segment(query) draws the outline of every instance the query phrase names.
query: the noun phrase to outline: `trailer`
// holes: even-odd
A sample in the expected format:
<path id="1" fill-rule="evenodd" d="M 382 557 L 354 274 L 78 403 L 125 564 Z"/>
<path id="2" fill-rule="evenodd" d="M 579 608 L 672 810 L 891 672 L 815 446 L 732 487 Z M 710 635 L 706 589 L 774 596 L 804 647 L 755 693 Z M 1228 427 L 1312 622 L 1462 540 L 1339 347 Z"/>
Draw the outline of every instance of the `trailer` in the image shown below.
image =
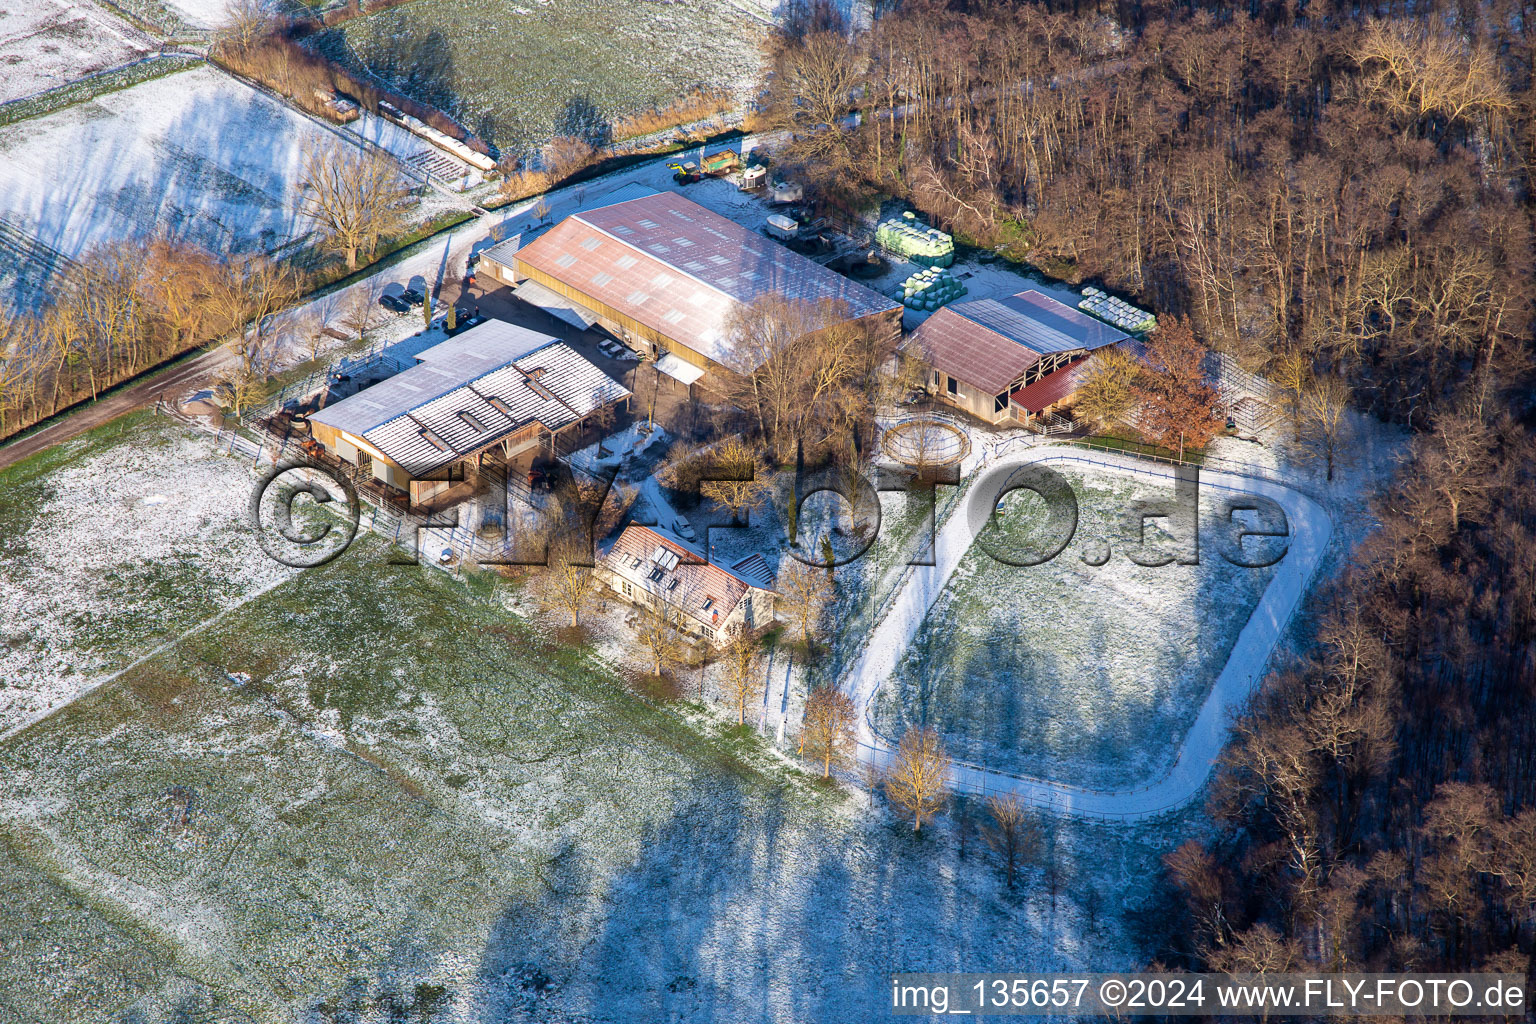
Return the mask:
<path id="1" fill-rule="evenodd" d="M 766 231 L 770 236 L 784 240 L 795 239 L 800 233 L 800 224 L 792 218 L 781 214 L 772 214 L 767 219 Z"/>
<path id="2" fill-rule="evenodd" d="M 735 151 L 727 149 L 702 157 L 701 168 L 703 173 L 712 176 L 722 176 L 738 169 L 741 165 L 739 157 Z"/>
<path id="3" fill-rule="evenodd" d="M 772 203 L 787 204 L 802 201 L 804 194 L 803 186 L 799 183 L 777 180 L 770 185 L 769 198 Z"/>

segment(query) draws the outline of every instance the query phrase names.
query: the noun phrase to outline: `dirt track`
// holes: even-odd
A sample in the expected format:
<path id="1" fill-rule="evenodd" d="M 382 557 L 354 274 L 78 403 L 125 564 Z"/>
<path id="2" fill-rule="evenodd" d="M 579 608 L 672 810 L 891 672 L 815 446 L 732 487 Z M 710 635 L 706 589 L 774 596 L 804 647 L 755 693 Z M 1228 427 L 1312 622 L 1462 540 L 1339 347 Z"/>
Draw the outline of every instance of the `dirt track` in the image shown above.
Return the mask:
<path id="1" fill-rule="evenodd" d="M 65 414 L 44 428 L 0 447 L 0 471 L 28 457 L 70 439 L 126 413 L 150 404 L 166 393 L 185 389 L 188 384 L 202 377 L 210 376 L 230 357 L 224 349 L 216 348 L 196 357 L 166 373 L 123 388 L 92 404 Z"/>

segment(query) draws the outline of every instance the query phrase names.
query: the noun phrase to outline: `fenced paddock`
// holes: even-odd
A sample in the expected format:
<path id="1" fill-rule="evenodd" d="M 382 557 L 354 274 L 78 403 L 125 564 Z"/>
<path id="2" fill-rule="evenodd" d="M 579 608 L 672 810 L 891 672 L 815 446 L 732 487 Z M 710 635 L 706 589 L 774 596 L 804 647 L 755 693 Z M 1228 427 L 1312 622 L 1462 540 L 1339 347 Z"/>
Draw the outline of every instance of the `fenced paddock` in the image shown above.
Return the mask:
<path id="1" fill-rule="evenodd" d="M 1197 798 L 1226 739 L 1229 722 L 1262 678 L 1270 654 L 1299 605 L 1332 535 L 1333 523 L 1323 507 L 1286 482 L 1233 465 L 1207 468 L 1202 471 L 1203 486 L 1271 498 L 1285 510 L 1290 526 L 1287 555 L 1278 563 L 1257 607 L 1237 635 L 1233 648 L 1186 731 L 1170 766 L 1157 769 L 1149 777 L 1126 784 L 1095 787 L 1035 776 L 1008 768 L 956 759 L 951 781 L 958 790 L 975 793 L 1013 792 L 1028 804 L 1075 816 L 1120 821 L 1143 820 L 1176 810 Z M 910 567 L 904 582 L 868 636 L 841 684 L 860 708 L 859 747 L 861 760 L 877 768 L 890 763 L 896 737 L 883 734 L 870 711 L 971 546 L 979 528 L 977 517 L 959 509 L 940 528 L 934 565 Z M 1176 466 L 1078 446 L 1032 446 L 1026 438 L 1013 438 L 988 448 L 982 467 L 1006 468 L 1036 461 L 1059 461 L 1172 481 Z"/>
<path id="2" fill-rule="evenodd" d="M 881 438 L 881 448 L 885 455 L 895 461 L 913 468 L 936 468 L 958 464 L 970 454 L 971 444 L 967 432 L 949 420 L 933 416 L 923 416 L 898 421 L 885 430 Z"/>

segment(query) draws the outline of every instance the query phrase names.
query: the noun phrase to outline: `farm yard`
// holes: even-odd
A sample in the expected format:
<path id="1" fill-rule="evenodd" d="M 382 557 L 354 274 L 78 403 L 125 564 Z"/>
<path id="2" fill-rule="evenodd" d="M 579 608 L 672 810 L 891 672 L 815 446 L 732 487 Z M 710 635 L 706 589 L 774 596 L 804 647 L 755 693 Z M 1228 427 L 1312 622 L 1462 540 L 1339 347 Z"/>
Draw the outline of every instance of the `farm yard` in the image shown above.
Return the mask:
<path id="1" fill-rule="evenodd" d="M 677 100 L 695 87 L 746 91 L 756 74 L 766 12 L 745 11 L 728 0 L 695 0 L 689 3 L 634 3 L 623 0 L 579 0 L 557 3 L 509 0 L 422 0 L 416 3 L 357 18 L 315 38 L 315 48 L 350 68 L 369 71 L 414 99 L 438 107 L 507 153 L 532 152 L 555 134 L 601 135 L 622 117 Z"/>
<path id="2" fill-rule="evenodd" d="M 1091 788 L 1119 788 L 1138 784 L 1170 765 L 1186 732 L 1275 570 L 1235 567 L 1218 554 L 1212 540 L 1220 523 L 1213 493 L 1202 490 L 1200 517 L 1202 540 L 1199 565 L 1141 566 L 1126 557 L 1122 517 L 1133 502 L 1168 497 L 1165 488 L 1128 474 L 1057 466 L 1077 496 L 1079 519 L 1075 539 L 1054 559 L 1033 567 L 1006 565 L 973 544 L 938 598 L 893 677 L 880 689 L 870 714 L 881 734 L 897 737 L 912 724 L 938 727 L 954 756 L 988 767 Z M 1043 502 L 1030 492 L 1015 492 L 1005 500 L 996 537 L 1011 545 L 1039 545 Z M 1152 519 L 1146 527 L 1150 547 L 1167 538 Z M 1085 564 L 1100 559 L 1106 541 L 1111 555 L 1103 566 Z"/>
<path id="3" fill-rule="evenodd" d="M 8 5 L 0 10 L 0 103 L 28 96 L 141 57 L 155 47 L 152 41 L 144 34 L 90 0 L 30 0 L 26 3 Z"/>
<path id="4" fill-rule="evenodd" d="M 261 593 L 241 584 L 268 570 L 231 535 L 183 536 L 174 504 L 106 502 L 123 517 L 109 562 L 173 560 L 187 575 L 142 595 L 173 636 L 209 610 L 198 580 L 209 579 L 232 611 L 26 731 L 0 742 L 0 766 L 10 786 L 0 817 L 1 1017 L 57 1021 L 156 1020 L 756 1020 L 863 1019 L 886 998 L 881 962 L 943 971 L 999 956 L 1049 969 L 1126 967 L 1145 955 L 1136 917 L 1169 839 L 1162 827 L 1111 830 L 1082 821 L 1052 824 L 1045 853 L 1015 894 L 944 824 L 917 837 L 854 794 L 819 787 L 753 735 L 723 728 L 685 706 L 657 706 L 637 696 L 585 645 L 557 643 L 543 624 L 508 612 L 521 586 L 487 571 L 464 576 L 390 563 L 384 545 L 369 538 L 330 566 L 289 576 Z M 125 489 L 205 487 L 228 507 L 249 478 L 243 466 L 159 421 L 99 434 L 46 465 L 54 475 L 123 473 Z M 50 635 L 12 620 L 6 640 L 13 657 L 66 657 L 105 670 L 91 630 Z M 89 542 L 80 529 L 113 534 L 112 523 L 69 523 L 46 497 L 33 543 Z M 18 502 L 6 511 L 5 536 L 16 530 L 31 480 L 27 463 L 0 476 Z M 142 447 L 166 467 L 185 460 L 206 467 L 183 479 L 159 479 L 128 454 Z M 88 605 L 95 595 L 92 573 L 76 573 L 53 588 Z M 159 638 L 123 623 L 125 653 Z"/>

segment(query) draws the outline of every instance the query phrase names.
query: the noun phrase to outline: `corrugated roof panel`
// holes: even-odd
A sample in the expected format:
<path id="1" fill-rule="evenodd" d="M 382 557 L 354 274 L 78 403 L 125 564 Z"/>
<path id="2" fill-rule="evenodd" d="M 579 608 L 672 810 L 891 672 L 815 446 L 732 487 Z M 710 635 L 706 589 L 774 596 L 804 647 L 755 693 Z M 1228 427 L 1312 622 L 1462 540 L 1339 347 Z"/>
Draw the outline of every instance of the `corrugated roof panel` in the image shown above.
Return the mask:
<path id="1" fill-rule="evenodd" d="M 932 366 L 987 393 L 997 394 L 1017 380 L 1041 355 L 1095 349 L 1124 341 L 1130 336 L 1032 289 L 1001 299 L 984 299 L 944 306 L 914 331 L 914 341 Z"/>
<path id="2" fill-rule="evenodd" d="M 314 415 L 312 419 L 360 435 L 413 476 L 419 476 L 481 448 L 534 421 L 555 430 L 609 402 L 623 399 L 630 392 L 558 339 L 493 320 L 422 352 L 419 365 Z M 537 394 L 530 386 L 528 371 L 541 367 Z"/>
<path id="3" fill-rule="evenodd" d="M 737 363 L 720 330 L 736 307 L 771 293 L 811 302 L 830 299 L 845 303 L 854 317 L 900 309 L 897 303 L 805 258 L 761 235 L 672 193 L 662 192 L 586 211 L 563 221 L 518 253 L 519 261 L 727 366 Z M 628 296 L 646 292 L 648 280 L 667 267 L 686 277 L 668 289 L 670 302 L 664 306 L 629 301 Z M 571 268 L 556 262 L 594 228 L 607 233 L 612 240 Z M 650 248 L 657 244 L 689 255 L 686 263 L 658 254 Z M 673 308 L 690 312 L 685 321 L 673 324 L 661 319 Z M 721 280 L 706 280 L 700 267 L 724 268 Z M 598 284 L 597 273 L 611 273 L 614 280 Z M 679 238 L 695 243 L 683 248 Z"/>
<path id="4" fill-rule="evenodd" d="M 1010 400 L 1031 413 L 1037 413 L 1068 396 L 1075 390 L 1085 363 L 1091 358 L 1085 355 L 1074 359 L 1065 366 L 1010 394 Z"/>

